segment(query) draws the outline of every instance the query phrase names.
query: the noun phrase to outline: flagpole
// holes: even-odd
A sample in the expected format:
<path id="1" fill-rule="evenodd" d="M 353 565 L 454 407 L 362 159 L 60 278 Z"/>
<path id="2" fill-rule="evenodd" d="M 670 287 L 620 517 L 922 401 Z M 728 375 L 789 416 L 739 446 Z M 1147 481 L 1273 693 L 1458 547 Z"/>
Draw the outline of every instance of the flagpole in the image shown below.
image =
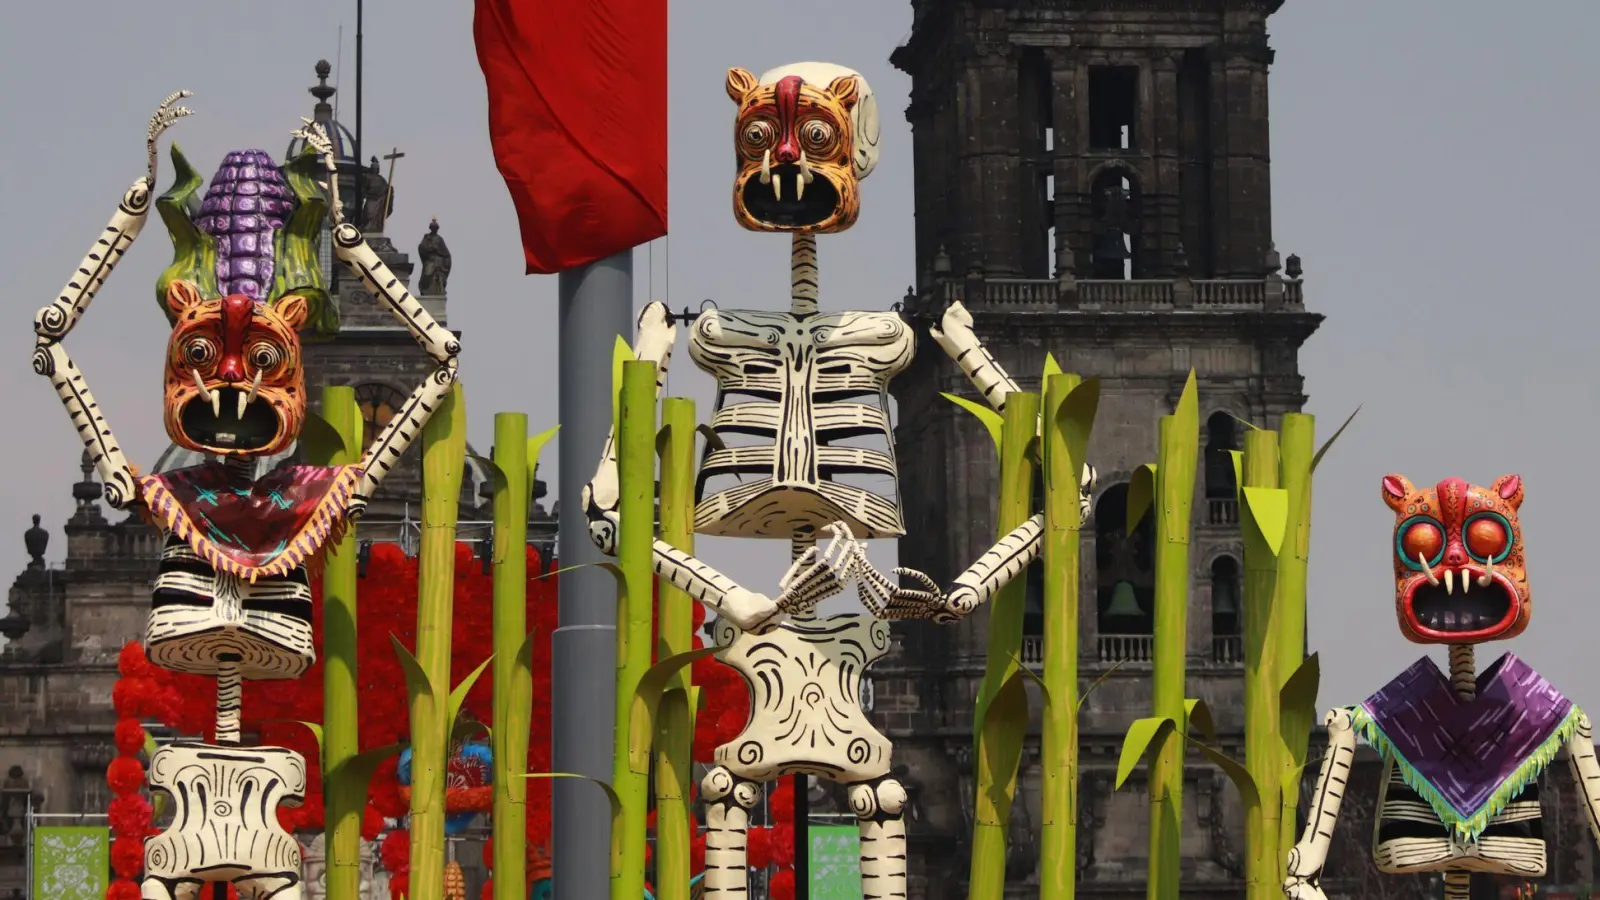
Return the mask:
<path id="1" fill-rule="evenodd" d="M 367 223 L 361 221 L 364 187 L 362 148 L 362 87 L 363 65 L 363 0 L 356 0 L 355 65 L 355 122 L 353 155 L 356 167 L 354 175 L 354 212 L 351 218 L 361 227 L 365 229 Z"/>
<path id="2" fill-rule="evenodd" d="M 616 668 L 617 586 L 610 573 L 593 567 L 572 571 L 571 567 L 608 560 L 592 541 L 580 493 L 596 467 L 612 423 L 612 350 L 619 335 L 633 341 L 633 248 L 611 256 L 558 274 L 558 342 L 559 562 L 565 571 L 560 577 L 558 627 L 552 637 L 552 759 L 554 771 L 579 774 L 610 784 L 612 773 Z M 552 873 L 555 900 L 596 900 L 609 896 L 610 807 L 593 786 L 574 779 L 558 779 L 553 786 Z"/>

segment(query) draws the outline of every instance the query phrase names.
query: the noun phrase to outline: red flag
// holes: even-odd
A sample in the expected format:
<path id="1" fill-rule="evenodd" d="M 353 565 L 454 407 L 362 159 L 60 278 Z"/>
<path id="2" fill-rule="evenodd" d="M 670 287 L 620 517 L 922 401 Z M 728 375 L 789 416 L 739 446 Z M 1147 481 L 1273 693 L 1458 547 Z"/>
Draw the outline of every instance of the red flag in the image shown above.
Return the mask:
<path id="1" fill-rule="evenodd" d="M 497 164 L 517 209 L 528 273 L 549 274 L 598 260 L 667 234 L 667 0 L 475 0 L 474 40 L 488 89 L 490 135 Z"/>

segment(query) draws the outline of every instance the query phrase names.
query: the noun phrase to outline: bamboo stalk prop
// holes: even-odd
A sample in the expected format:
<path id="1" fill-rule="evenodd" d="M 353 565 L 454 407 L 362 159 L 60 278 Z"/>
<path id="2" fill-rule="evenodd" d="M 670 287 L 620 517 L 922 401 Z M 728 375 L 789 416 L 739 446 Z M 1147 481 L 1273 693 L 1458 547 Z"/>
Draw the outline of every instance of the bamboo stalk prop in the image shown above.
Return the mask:
<path id="1" fill-rule="evenodd" d="M 1276 604 L 1275 659 L 1284 677 L 1278 678 L 1279 731 L 1283 755 L 1281 759 L 1279 836 L 1274 857 L 1279 866 L 1279 882 L 1285 874 L 1286 851 L 1295 844 L 1301 779 L 1315 711 L 1317 660 L 1306 656 L 1308 571 L 1312 478 L 1315 456 L 1315 418 L 1310 415 L 1291 413 L 1283 415 L 1279 440 L 1280 484 L 1284 491 L 1288 511 L 1282 548 L 1278 557 Z M 1309 691 L 1303 682 L 1310 678 Z"/>
<path id="2" fill-rule="evenodd" d="M 975 736 L 978 773 L 969 890 L 969 900 L 1000 900 L 1004 893 L 1007 830 L 1016 785 L 1017 767 L 1027 722 L 1026 696 L 1018 673 L 1025 611 L 1026 575 L 1020 575 L 995 594 L 989 614 L 987 668 L 979 690 L 975 720 Z M 1030 518 L 1035 465 L 1034 442 L 1039 426 L 1040 395 L 1020 392 L 1009 396 L 1003 415 L 998 449 L 1000 460 L 1000 491 L 997 512 L 997 536 L 1006 534 Z"/>
<path id="3" fill-rule="evenodd" d="M 412 777 L 410 808 L 411 862 L 411 900 L 441 900 L 445 865 L 445 782 L 452 701 L 440 692 L 450 685 L 451 639 L 457 521 L 466 451 L 466 416 L 462 388 L 456 383 L 423 429 L 423 506 L 419 561 L 418 625 L 411 691 Z"/>
<path id="4" fill-rule="evenodd" d="M 354 530 L 349 528 L 338 543 L 327 548 L 323 571 L 324 720 L 321 731 L 322 757 L 325 786 L 326 891 L 330 900 L 358 900 L 360 884 L 361 824 L 371 770 L 362 773 L 348 764 L 359 754 L 357 657 L 358 587 L 357 541 Z M 341 466 L 357 463 L 363 443 L 363 421 L 352 387 L 330 386 L 322 389 L 321 415 L 339 440 L 307 441 L 307 461 L 314 465 Z"/>
<path id="5" fill-rule="evenodd" d="M 1245 674 L 1245 764 L 1253 781 L 1258 803 L 1246 816 L 1246 864 L 1247 898 L 1264 900 L 1279 894 L 1284 856 L 1279 851 L 1282 779 L 1286 756 L 1279 727 L 1279 643 L 1273 632 L 1282 622 L 1282 604 L 1275 601 L 1279 561 L 1288 510 L 1288 495 L 1280 486 L 1277 433 L 1254 428 L 1245 434 L 1240 484 L 1244 495 L 1244 564 L 1243 607 Z"/>
<path id="6" fill-rule="evenodd" d="M 684 667 L 672 673 L 658 707 L 655 764 L 656 827 L 655 880 L 659 900 L 690 900 L 690 843 L 692 821 L 690 810 L 694 716 L 690 670 Z M 662 427 L 658 440 L 661 461 L 660 494 L 661 539 L 675 548 L 693 554 L 693 533 L 696 423 L 694 402 L 686 398 L 665 398 L 662 408 Z M 659 586 L 659 633 L 656 657 L 663 661 L 693 649 L 693 599 L 664 579 Z"/>
<path id="7" fill-rule="evenodd" d="M 1098 401 L 1098 381 L 1082 381 L 1076 374 L 1047 375 L 1043 407 L 1044 540 L 1041 548 L 1044 573 L 1044 710 L 1042 744 L 1040 900 L 1070 900 L 1075 896 L 1076 864 L 1076 820 L 1078 785 L 1078 683 L 1080 551 L 1080 478 Z"/>
<path id="8" fill-rule="evenodd" d="M 631 733 L 637 691 L 651 668 L 653 611 L 652 600 L 654 521 L 657 366 L 653 362 L 629 360 L 622 364 L 618 436 L 619 507 L 618 558 L 624 590 L 619 592 L 618 623 L 616 737 L 612 786 L 622 806 L 621 868 L 613 873 L 611 900 L 636 900 L 644 894 L 646 821 L 649 802 L 649 756 L 630 752 L 635 739 Z"/>

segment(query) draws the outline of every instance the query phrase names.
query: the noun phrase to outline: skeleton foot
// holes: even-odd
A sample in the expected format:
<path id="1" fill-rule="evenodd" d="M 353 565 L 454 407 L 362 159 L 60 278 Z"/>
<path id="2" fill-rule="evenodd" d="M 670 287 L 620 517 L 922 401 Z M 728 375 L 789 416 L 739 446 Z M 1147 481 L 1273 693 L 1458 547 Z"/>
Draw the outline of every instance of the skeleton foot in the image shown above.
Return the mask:
<path id="1" fill-rule="evenodd" d="M 716 766 L 701 781 L 701 794 L 707 803 L 706 816 L 705 900 L 745 900 L 748 892 L 747 837 L 750 810 L 759 802 L 761 791 L 759 783 L 738 777 L 725 767 Z"/>
<path id="2" fill-rule="evenodd" d="M 907 848 L 906 831 L 903 816 L 907 795 L 902 785 L 892 777 L 885 777 L 874 781 L 850 785 L 848 792 L 850 806 L 860 822 L 860 867 L 864 897 L 904 897 L 906 893 L 906 862 Z"/>

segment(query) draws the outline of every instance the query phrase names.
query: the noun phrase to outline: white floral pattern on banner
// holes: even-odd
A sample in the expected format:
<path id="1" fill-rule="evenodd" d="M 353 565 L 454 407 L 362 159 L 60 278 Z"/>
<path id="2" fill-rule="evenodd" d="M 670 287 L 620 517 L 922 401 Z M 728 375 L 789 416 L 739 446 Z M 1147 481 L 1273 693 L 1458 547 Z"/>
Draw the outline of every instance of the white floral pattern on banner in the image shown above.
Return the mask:
<path id="1" fill-rule="evenodd" d="M 109 881 L 109 831 L 105 826 L 93 827 L 39 827 L 34 830 L 33 845 L 33 876 L 32 896 L 54 900 L 103 900 Z"/>

